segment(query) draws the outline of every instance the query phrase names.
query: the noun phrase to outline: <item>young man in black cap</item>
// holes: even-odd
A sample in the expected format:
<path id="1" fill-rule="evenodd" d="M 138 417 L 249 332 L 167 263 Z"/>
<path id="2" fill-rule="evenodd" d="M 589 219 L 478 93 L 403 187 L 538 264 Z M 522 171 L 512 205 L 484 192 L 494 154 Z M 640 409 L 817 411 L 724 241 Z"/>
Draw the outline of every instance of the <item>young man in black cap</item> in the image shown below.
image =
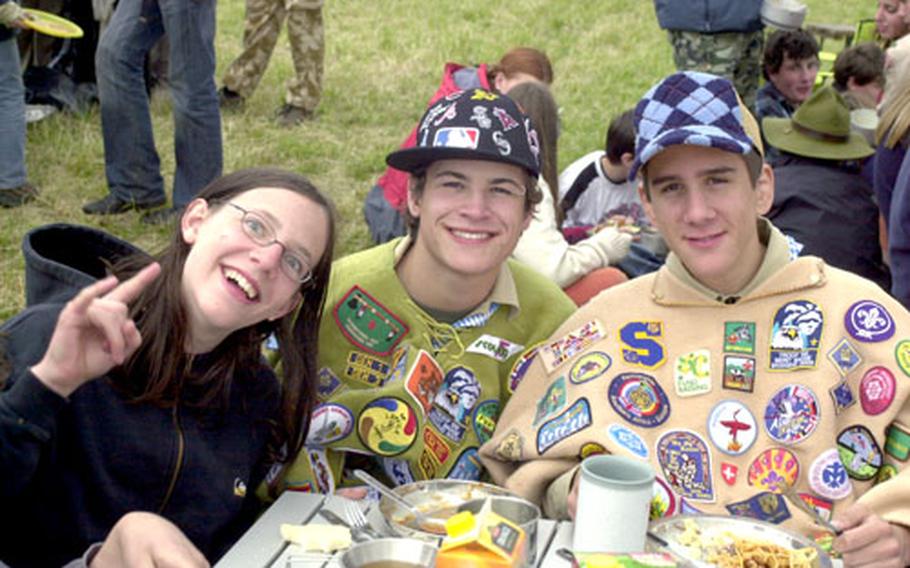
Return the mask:
<path id="1" fill-rule="evenodd" d="M 341 467 L 367 466 L 396 484 L 441 477 L 477 479 L 482 475 L 476 449 L 491 436 L 501 407 L 514 387 L 509 371 L 522 365 L 521 353 L 549 335 L 574 310 L 574 305 L 556 285 L 509 257 L 540 196 L 536 184 L 539 166 L 537 134 L 512 100 L 485 90 L 462 91 L 439 101 L 426 112 L 418 128 L 417 146 L 389 154 L 387 164 L 411 173 L 408 200 L 409 235 L 335 261 L 320 333 L 319 359 L 322 403 L 314 411 L 306 448 L 283 477 L 283 488 L 331 493 L 341 481 Z"/>

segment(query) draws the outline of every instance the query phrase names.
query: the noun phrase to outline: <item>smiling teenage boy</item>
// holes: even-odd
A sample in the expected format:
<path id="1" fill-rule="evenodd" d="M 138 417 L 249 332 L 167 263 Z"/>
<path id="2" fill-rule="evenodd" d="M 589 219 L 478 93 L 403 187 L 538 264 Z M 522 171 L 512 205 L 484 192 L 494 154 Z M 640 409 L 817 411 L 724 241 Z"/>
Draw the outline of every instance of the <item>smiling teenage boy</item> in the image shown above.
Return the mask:
<path id="1" fill-rule="evenodd" d="M 763 162 L 758 127 L 726 79 L 690 71 L 669 76 L 649 91 L 636 107 L 637 142 L 633 174 L 639 173 L 641 198 L 648 215 L 672 251 L 662 269 L 605 292 L 575 313 L 537 352 L 502 414 L 495 435 L 481 450 L 481 457 L 495 481 L 542 504 L 550 516 L 574 515 L 573 474 L 580 459 L 593 453 L 616 453 L 649 462 L 657 474 L 652 515 L 698 512 L 757 517 L 809 535 L 819 532 L 807 515 L 782 498 L 781 491 L 789 485 L 822 514 L 831 517 L 846 531 L 833 542 L 849 566 L 880 560 L 910 561 L 908 483 L 886 480 L 901 473 L 910 452 L 910 314 L 872 282 L 831 267 L 816 257 L 791 258 L 787 239 L 763 217 L 774 197 L 773 170 Z"/>
<path id="2" fill-rule="evenodd" d="M 461 91 L 437 102 L 425 114 L 419 126 L 416 146 L 391 153 L 386 160 L 390 166 L 409 172 L 408 211 L 409 235 L 335 261 L 320 332 L 320 405 L 314 410 L 306 448 L 276 487 L 330 493 L 342 482 L 342 468 L 367 467 L 395 484 L 433 478 L 479 479 L 482 472 L 476 449 L 491 436 L 500 408 L 511 393 L 510 369 L 520 365 L 521 353 L 545 338 L 573 311 L 574 305 L 558 287 L 529 268 L 508 259 L 537 202 L 538 149 L 537 134 L 512 100 L 484 90 Z"/>

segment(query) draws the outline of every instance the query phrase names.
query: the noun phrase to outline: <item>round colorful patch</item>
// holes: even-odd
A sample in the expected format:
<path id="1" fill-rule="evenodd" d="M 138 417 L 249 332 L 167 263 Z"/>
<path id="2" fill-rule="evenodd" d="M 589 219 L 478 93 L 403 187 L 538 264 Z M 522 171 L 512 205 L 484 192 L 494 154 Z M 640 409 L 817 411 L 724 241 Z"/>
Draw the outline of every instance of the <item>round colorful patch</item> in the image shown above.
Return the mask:
<path id="1" fill-rule="evenodd" d="M 871 367 L 864 375 L 859 386 L 861 406 L 868 415 L 878 415 L 885 411 L 891 404 L 895 398 L 896 382 L 893 373 L 888 369 L 882 366 Z"/>
<path id="2" fill-rule="evenodd" d="M 814 431 L 819 421 L 819 407 L 817 398 L 811 390 L 799 384 L 791 384 L 783 387 L 774 394 L 767 405 L 765 410 L 764 421 L 766 429 L 770 437 L 779 443 L 788 444 L 795 444 L 804 440 Z"/>
<path id="3" fill-rule="evenodd" d="M 853 425 L 843 430 L 837 437 L 837 443 L 840 460 L 850 477 L 863 481 L 874 478 L 883 464 L 883 457 L 882 452 L 873 435 L 864 425 Z"/>
<path id="4" fill-rule="evenodd" d="M 491 438 L 494 431 L 500 410 L 500 404 L 498 400 L 492 399 L 481 402 L 474 411 L 473 425 L 476 436 L 481 444 L 485 443 Z"/>
<path id="5" fill-rule="evenodd" d="M 573 365 L 569 373 L 569 379 L 572 384 L 581 384 L 595 379 L 603 375 L 611 367 L 612 359 L 606 353 L 599 351 L 592 351 L 581 356 Z"/>
<path id="6" fill-rule="evenodd" d="M 895 355 L 898 366 L 909 378 L 910 376 L 910 340 L 905 339 L 897 342 L 895 349 Z"/>
<path id="7" fill-rule="evenodd" d="M 349 435 L 353 429 L 354 417 L 350 410 L 340 404 L 326 403 L 318 406 L 313 410 L 309 429 L 305 444 L 309 446 L 324 446 L 330 443 L 341 439 Z"/>
<path id="8" fill-rule="evenodd" d="M 710 413 L 707 426 L 709 437 L 716 447 L 724 453 L 731 455 L 739 455 L 745 453 L 755 441 L 758 434 L 758 424 L 750 411 L 743 403 L 736 400 L 726 400 L 718 403 Z"/>
<path id="9" fill-rule="evenodd" d="M 785 448 L 771 448 L 762 452 L 750 465 L 748 473 L 748 481 L 749 485 L 760 487 L 767 491 L 780 494 L 785 488 L 794 484 L 798 478 L 800 469 L 799 463 L 795 455 Z"/>
<path id="10" fill-rule="evenodd" d="M 393 397 L 386 397 L 374 400 L 364 407 L 358 419 L 358 436 L 365 447 L 378 455 L 388 457 L 401 454 L 411 447 L 417 437 L 418 429 L 417 417 L 413 409 L 406 401 Z"/>
<path id="11" fill-rule="evenodd" d="M 877 342 L 886 340 L 893 336 L 895 329 L 894 320 L 884 306 L 872 300 L 863 300 L 853 304 L 847 311 L 845 315 L 845 326 L 849 334 L 859 341 L 868 342 Z"/>
<path id="12" fill-rule="evenodd" d="M 810 486 L 814 492 L 828 499 L 836 500 L 843 499 L 851 493 L 852 485 L 846 469 L 842 463 L 837 449 L 830 449 L 820 453 L 810 466 L 808 480 Z"/>
<path id="13" fill-rule="evenodd" d="M 653 486 L 653 495 L 650 508 L 650 520 L 655 520 L 660 518 L 672 516 L 676 513 L 678 498 L 667 483 L 660 476 L 655 476 L 655 482 Z"/>
<path id="14" fill-rule="evenodd" d="M 608 398 L 614 410 L 627 421 L 638 426 L 651 428 L 659 425 L 666 421 L 670 413 L 670 403 L 664 391 L 653 377 L 636 372 L 618 374 L 612 381 L 608 390 Z"/>

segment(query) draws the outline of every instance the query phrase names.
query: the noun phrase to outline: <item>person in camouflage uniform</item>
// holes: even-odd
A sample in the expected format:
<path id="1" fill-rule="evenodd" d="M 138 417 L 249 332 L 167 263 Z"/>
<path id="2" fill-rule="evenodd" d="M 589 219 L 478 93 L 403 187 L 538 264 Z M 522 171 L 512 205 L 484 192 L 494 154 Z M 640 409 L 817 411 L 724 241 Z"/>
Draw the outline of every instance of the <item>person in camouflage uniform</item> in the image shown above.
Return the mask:
<path id="1" fill-rule="evenodd" d="M 669 40 L 673 50 L 674 63 L 678 71 L 699 71 L 726 77 L 732 82 L 743 100 L 751 108 L 755 99 L 761 71 L 761 60 L 764 44 L 763 26 L 760 16 L 761 0 L 700 0 L 685 3 L 668 0 L 655 0 L 655 7 L 660 27 L 668 31 Z"/>
<path id="2" fill-rule="evenodd" d="M 323 0 L 247 0 L 242 52 L 230 65 L 223 78 L 223 86 L 219 93 L 222 108 L 241 107 L 245 98 L 252 95 L 264 73 L 280 33 L 282 22 L 286 19 L 295 75 L 288 83 L 284 104 L 278 111 L 278 122 L 283 126 L 293 126 L 313 116 L 320 99 L 324 56 L 324 36 L 322 14 Z"/>

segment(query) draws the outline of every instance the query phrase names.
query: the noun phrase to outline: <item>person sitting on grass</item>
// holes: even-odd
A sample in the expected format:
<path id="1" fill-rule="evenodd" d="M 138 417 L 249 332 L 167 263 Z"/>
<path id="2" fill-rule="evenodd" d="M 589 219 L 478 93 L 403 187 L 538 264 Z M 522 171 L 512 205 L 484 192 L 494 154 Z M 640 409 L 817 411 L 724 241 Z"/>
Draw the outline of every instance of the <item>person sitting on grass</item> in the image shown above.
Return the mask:
<path id="1" fill-rule="evenodd" d="M 279 170 L 248 169 L 212 181 L 186 208 L 169 246 L 155 260 L 142 253 L 116 264 L 114 274 L 82 289 L 70 302 L 35 304 L 2 325 L 6 363 L 0 394 L 0 499 L 6 511 L 17 511 L 1 519 L 0 560 L 12 566 L 59 566 L 88 550 L 83 560 L 94 568 L 110 566 L 199 566 L 216 561 L 253 522 L 262 508 L 254 490 L 276 460 L 289 459 L 303 444 L 316 391 L 315 345 L 330 268 L 334 228 L 330 204 L 303 176 Z M 281 383 L 261 356 L 261 341 L 274 333 L 284 364 Z"/>
<path id="2" fill-rule="evenodd" d="M 885 82 L 884 73 L 884 51 L 874 43 L 864 43 L 846 49 L 839 53 L 834 63 L 834 87 L 844 98 L 850 110 L 862 108 L 875 109 L 881 98 Z"/>
<path id="3" fill-rule="evenodd" d="M 502 412 L 493 437 L 479 452 L 494 481 L 542 506 L 548 517 L 573 518 L 578 499 L 577 467 L 583 456 L 605 451 L 650 463 L 657 475 L 655 514 L 731 514 L 763 519 L 810 537 L 820 530 L 811 516 L 784 500 L 782 492 L 790 487 L 844 531 L 832 541 L 845 566 L 904 566 L 910 563 L 910 470 L 905 466 L 910 455 L 910 313 L 874 283 L 829 265 L 817 257 L 792 258 L 786 238 L 762 216 L 774 201 L 774 172 L 763 160 L 759 128 L 727 79 L 689 71 L 664 78 L 645 94 L 636 107 L 636 158 L 632 169 L 648 216 L 666 240 L 672 252 L 661 270 L 604 291 L 569 318 L 523 367 L 517 389 Z"/>

